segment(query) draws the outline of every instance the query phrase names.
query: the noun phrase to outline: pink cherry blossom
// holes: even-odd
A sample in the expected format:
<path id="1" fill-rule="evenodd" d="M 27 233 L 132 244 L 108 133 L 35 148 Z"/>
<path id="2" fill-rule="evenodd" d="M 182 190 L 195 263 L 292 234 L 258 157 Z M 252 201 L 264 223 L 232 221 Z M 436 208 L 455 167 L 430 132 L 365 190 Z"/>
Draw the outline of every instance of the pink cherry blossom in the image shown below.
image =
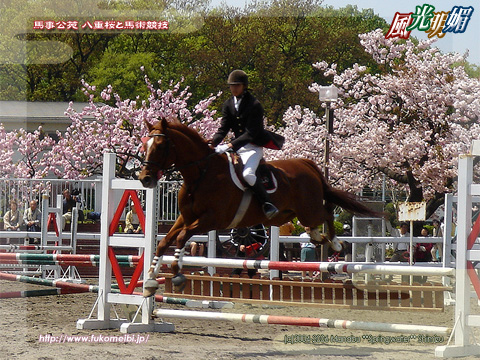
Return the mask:
<path id="1" fill-rule="evenodd" d="M 384 74 L 373 74 L 358 63 L 338 74 L 335 64 L 328 65 L 324 60 L 313 65 L 325 74 L 339 90 L 339 101 L 331 105 L 335 108 L 334 134 L 330 136 L 330 156 L 329 169 L 330 181 L 346 189 L 357 191 L 367 186 L 372 187 L 380 186 L 384 174 L 390 179 L 388 186 L 409 191 L 406 180 L 407 175 L 411 175 L 423 192 L 424 199 L 430 199 L 436 194 L 453 191 L 458 155 L 467 152 L 473 139 L 478 139 L 480 135 L 480 83 L 478 79 L 469 78 L 462 65 L 463 57 L 457 54 L 443 54 L 432 46 L 433 41 L 423 41 L 416 45 L 410 41 L 403 43 L 394 39 L 386 39 L 381 30 L 360 35 L 361 43 L 374 60 L 389 67 L 391 71 Z M 274 158 L 305 157 L 315 160 L 319 165 L 323 165 L 326 132 L 325 127 L 325 117 L 320 117 L 310 111 L 297 106 L 289 109 L 284 116 L 285 128 L 280 130 L 286 139 L 285 147 L 279 152 L 268 152 Z M 319 84 L 313 83 L 309 89 L 314 92 L 318 91 Z"/>

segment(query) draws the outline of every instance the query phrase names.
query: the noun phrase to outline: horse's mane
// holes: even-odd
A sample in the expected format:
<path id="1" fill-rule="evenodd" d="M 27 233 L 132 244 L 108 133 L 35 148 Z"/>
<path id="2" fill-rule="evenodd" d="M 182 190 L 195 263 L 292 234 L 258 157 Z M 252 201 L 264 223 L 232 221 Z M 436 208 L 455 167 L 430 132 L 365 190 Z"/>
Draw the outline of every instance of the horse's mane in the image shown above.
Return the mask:
<path id="1" fill-rule="evenodd" d="M 169 121 L 168 123 L 168 127 L 178 131 L 184 134 L 195 142 L 202 146 L 208 147 L 210 149 L 207 142 L 198 132 L 198 131 L 184 124 L 177 120 L 173 121 Z"/>

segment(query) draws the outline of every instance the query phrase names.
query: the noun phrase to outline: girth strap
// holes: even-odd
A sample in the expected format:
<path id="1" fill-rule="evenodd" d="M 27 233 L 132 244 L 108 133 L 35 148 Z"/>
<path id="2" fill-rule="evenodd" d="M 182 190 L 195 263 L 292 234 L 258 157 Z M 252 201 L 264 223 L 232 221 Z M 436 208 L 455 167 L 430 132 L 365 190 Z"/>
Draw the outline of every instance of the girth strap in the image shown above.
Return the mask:
<path id="1" fill-rule="evenodd" d="M 238 225 L 245 215 L 248 208 L 251 202 L 252 196 L 252 191 L 247 189 L 247 190 L 243 192 L 243 194 L 242 199 L 235 215 L 232 221 L 228 226 L 227 229 L 235 228 Z"/>

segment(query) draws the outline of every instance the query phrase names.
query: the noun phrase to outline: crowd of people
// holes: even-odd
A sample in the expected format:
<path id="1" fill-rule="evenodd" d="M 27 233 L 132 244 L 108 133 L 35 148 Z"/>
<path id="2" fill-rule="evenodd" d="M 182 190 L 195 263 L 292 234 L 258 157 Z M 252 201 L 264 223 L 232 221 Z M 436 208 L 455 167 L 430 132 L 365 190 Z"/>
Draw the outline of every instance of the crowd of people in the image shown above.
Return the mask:
<path id="1" fill-rule="evenodd" d="M 416 243 L 411 251 L 408 240 L 407 242 L 400 242 L 395 244 L 394 248 L 394 252 L 389 262 L 409 262 L 410 256 L 410 252 L 413 251 L 413 262 L 430 262 L 432 261 L 437 262 L 441 261 L 443 252 L 443 242 L 431 243 L 432 242 Z M 421 230 L 420 237 L 426 238 L 432 236 L 442 238 L 443 236 L 443 228 L 440 220 L 436 219 L 432 222 L 433 226 L 431 235 L 428 228 L 424 226 Z M 404 222 L 400 224 L 400 237 L 405 238 L 410 238 L 409 226 L 410 225 Z"/>
<path id="2" fill-rule="evenodd" d="M 36 200 L 32 200 L 29 202 L 29 206 L 23 213 L 19 210 L 17 200 L 10 200 L 9 205 L 9 210 L 5 214 L 3 218 L 3 224 L 4 230 L 9 231 L 17 231 L 24 230 L 34 232 L 38 232 L 41 230 L 41 226 L 42 216 L 41 212 L 38 208 L 38 204 Z M 28 239 L 35 244 L 39 242 L 38 237 L 33 239 Z"/>
<path id="3" fill-rule="evenodd" d="M 8 231 L 17 231 L 40 232 L 42 227 L 42 213 L 39 207 L 37 200 L 34 199 L 28 202 L 29 206 L 23 211 L 20 210 L 18 202 L 14 199 L 10 199 L 8 209 L 3 217 L 3 230 Z M 66 223 L 72 221 L 72 210 L 74 207 L 81 208 L 81 202 L 78 190 L 74 190 L 75 194 L 71 194 L 69 189 L 66 189 L 62 192 L 63 196 L 62 230 L 64 229 Z M 30 239 L 32 243 L 38 243 L 38 238 Z"/>
<path id="4" fill-rule="evenodd" d="M 40 232 L 42 227 L 42 213 L 39 208 L 37 200 L 30 200 L 29 207 L 22 211 L 19 208 L 18 202 L 12 198 L 9 202 L 8 209 L 3 217 L 3 230 L 10 231 L 17 231 Z M 83 221 L 85 218 L 82 208 L 83 208 L 80 192 L 76 190 L 65 189 L 61 192 L 63 196 L 62 207 L 61 226 L 63 231 L 68 223 L 72 221 L 73 208 L 78 208 L 78 220 Z M 123 231 L 130 234 L 135 234 L 142 233 L 142 229 L 136 209 L 132 201 L 130 205 L 130 210 L 126 213 L 125 220 L 125 227 Z M 99 220 L 101 214 L 94 212 L 95 218 L 88 217 L 88 219 Z"/>

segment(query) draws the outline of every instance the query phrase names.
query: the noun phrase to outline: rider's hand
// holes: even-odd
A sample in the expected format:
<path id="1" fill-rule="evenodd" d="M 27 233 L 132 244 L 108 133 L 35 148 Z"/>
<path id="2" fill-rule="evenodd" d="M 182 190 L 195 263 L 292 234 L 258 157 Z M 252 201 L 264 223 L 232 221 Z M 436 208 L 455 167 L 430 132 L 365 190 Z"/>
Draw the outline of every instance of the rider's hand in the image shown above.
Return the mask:
<path id="1" fill-rule="evenodd" d="M 215 152 L 218 154 L 222 154 L 226 152 L 226 151 L 230 149 L 230 146 L 227 144 L 223 144 L 221 145 L 217 145 L 215 148 Z"/>

